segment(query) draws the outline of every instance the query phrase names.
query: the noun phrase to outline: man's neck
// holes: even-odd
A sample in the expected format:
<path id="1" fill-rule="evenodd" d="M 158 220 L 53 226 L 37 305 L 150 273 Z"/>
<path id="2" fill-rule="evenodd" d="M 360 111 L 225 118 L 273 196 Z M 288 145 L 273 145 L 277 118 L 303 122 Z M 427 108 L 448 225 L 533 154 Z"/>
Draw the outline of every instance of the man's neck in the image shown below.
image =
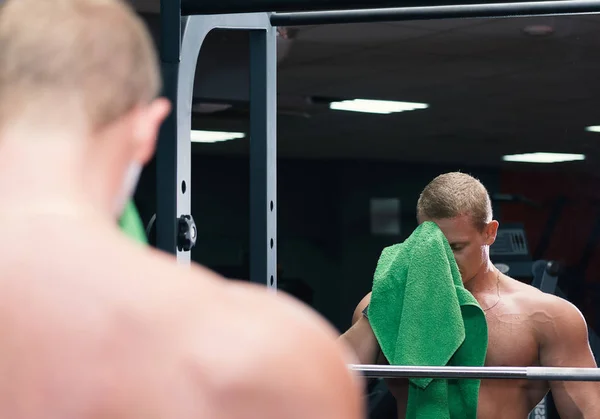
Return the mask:
<path id="1" fill-rule="evenodd" d="M 499 278 L 499 272 L 492 263 L 488 259 L 488 262 L 482 266 L 479 272 L 465 284 L 465 288 L 474 295 L 483 294 L 490 292 L 496 292 Z"/>
<path id="2" fill-rule="evenodd" d="M 92 209 L 97 203 L 101 208 L 102 203 L 89 202 L 92 195 L 86 190 L 86 159 L 85 138 L 75 138 L 67 133 L 42 135 L 34 132 L 10 131 L 4 133 L 0 139 L 0 197 L 0 212 L 17 214 L 38 213 L 76 214 L 83 212 L 98 212 Z"/>

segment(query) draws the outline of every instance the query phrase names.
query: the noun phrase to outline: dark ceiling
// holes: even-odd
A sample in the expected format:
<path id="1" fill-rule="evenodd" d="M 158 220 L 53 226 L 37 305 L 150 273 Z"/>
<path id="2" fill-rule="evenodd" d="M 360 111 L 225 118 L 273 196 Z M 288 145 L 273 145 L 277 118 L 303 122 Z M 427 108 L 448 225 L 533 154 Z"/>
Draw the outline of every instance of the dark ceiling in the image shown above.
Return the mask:
<path id="1" fill-rule="evenodd" d="M 585 132 L 585 126 L 600 124 L 600 113 L 596 102 L 600 96 L 600 15 L 537 18 L 453 20 L 400 23 L 354 24 L 330 26 L 289 28 L 289 38 L 281 52 L 278 74 L 278 148 L 280 156 L 302 158 L 348 158 L 491 165 L 500 165 L 504 154 L 540 151 L 584 153 L 588 156 L 585 162 L 569 163 L 570 167 L 594 171 L 600 160 L 600 134 Z M 430 105 L 428 109 L 389 115 L 372 115 L 333 111 L 308 99 L 317 97 L 361 98 L 424 102 Z M 194 119 L 194 129 L 247 130 L 248 122 L 244 107 L 238 104 L 223 113 L 197 115 Z M 233 154 L 248 152 L 248 139 L 223 143 L 196 145 L 193 149 L 199 153 Z M 145 13 L 156 11 L 156 5 L 151 1 L 135 3 L 139 10 Z M 146 18 L 156 26 L 155 15 L 145 14 Z"/>

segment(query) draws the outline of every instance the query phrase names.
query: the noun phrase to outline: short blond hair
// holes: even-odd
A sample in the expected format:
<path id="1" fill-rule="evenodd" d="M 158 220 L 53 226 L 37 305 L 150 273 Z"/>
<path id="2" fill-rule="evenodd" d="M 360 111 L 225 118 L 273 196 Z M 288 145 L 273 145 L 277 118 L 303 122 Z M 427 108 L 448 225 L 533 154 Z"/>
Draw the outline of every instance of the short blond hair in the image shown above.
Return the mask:
<path id="1" fill-rule="evenodd" d="M 0 124 L 5 124 L 24 110 L 39 106 L 35 110 L 41 118 L 69 119 L 67 104 L 77 103 L 78 111 L 83 111 L 91 130 L 99 129 L 122 116 L 139 104 L 150 101 L 157 96 L 161 88 L 160 72 L 153 43 L 145 25 L 129 6 L 118 0 L 9 0 L 0 7 L 0 104 Z"/>
<path id="2" fill-rule="evenodd" d="M 447 219 L 467 215 L 471 217 L 476 227 L 481 231 L 493 218 L 491 200 L 487 190 L 479 180 L 467 174 L 456 172 L 439 175 L 425 187 L 420 196 L 417 205 L 417 216 L 420 222 L 424 219 Z"/>

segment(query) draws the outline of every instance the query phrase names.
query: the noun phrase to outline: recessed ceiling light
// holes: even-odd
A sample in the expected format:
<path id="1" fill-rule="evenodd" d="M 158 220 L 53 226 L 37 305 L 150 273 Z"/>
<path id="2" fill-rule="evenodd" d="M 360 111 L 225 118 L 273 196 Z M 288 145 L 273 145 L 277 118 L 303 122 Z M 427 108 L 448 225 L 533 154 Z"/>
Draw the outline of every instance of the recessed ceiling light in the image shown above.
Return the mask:
<path id="1" fill-rule="evenodd" d="M 213 143 L 227 141 L 236 139 L 240 139 L 245 137 L 245 133 L 235 132 L 223 132 L 213 131 L 191 130 L 191 141 L 197 143 Z"/>
<path id="2" fill-rule="evenodd" d="M 376 100 L 357 99 L 335 102 L 330 103 L 330 109 L 335 110 L 357 112 L 380 114 L 388 114 L 429 108 L 429 104 L 420 103 Z"/>
<path id="3" fill-rule="evenodd" d="M 596 125 L 594 126 L 590 126 L 586 127 L 586 131 L 596 133 L 600 133 L 600 125 Z"/>
<path id="4" fill-rule="evenodd" d="M 508 155 L 504 156 L 502 160 L 509 162 L 536 163 L 554 163 L 585 160 L 586 156 L 582 154 L 559 153 L 539 152 L 531 153 Z"/>

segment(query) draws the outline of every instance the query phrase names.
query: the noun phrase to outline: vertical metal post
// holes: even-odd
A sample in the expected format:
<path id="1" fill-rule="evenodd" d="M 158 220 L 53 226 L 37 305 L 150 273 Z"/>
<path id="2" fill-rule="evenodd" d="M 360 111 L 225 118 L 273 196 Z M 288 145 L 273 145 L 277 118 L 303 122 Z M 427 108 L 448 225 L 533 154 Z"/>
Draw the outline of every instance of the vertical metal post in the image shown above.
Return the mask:
<path id="1" fill-rule="evenodd" d="M 177 237 L 177 145 L 178 131 L 177 127 L 178 99 L 178 82 L 181 47 L 181 0 L 161 1 L 161 45 L 160 54 L 163 77 L 163 95 L 170 100 L 173 107 L 172 112 L 161 127 L 156 153 L 157 209 L 157 220 L 156 224 L 157 232 L 156 246 L 161 250 L 172 254 L 176 254 Z"/>
<path id="2" fill-rule="evenodd" d="M 173 111 L 161 129 L 157 153 L 157 247 L 161 250 L 175 254 L 180 263 L 190 263 L 191 255 L 189 251 L 195 242 L 196 230 L 193 219 L 190 214 L 191 204 L 191 116 L 195 74 L 201 47 L 208 33 L 214 29 L 251 30 L 251 56 L 250 75 L 253 85 L 250 93 L 251 113 L 251 137 L 259 140 L 251 142 L 251 195 L 260 199 L 252 198 L 251 213 L 251 243 L 261 242 L 260 246 L 253 245 L 251 255 L 257 256 L 259 261 L 252 276 L 258 282 L 266 283 L 271 287 L 276 287 L 276 198 L 275 194 L 276 160 L 275 120 L 276 116 L 276 32 L 271 26 L 268 13 L 231 15 L 192 16 L 181 19 L 180 0 L 161 1 L 162 40 L 161 57 L 164 79 L 164 95 L 172 101 Z"/>
<path id="3" fill-rule="evenodd" d="M 277 264 L 276 193 L 277 165 L 276 134 L 276 114 L 277 110 L 276 77 L 277 68 L 276 49 L 276 32 L 274 28 L 269 27 L 264 30 L 255 30 L 250 32 L 250 278 L 252 282 L 267 284 L 268 289 L 277 290 Z"/>
<path id="4" fill-rule="evenodd" d="M 176 174 L 174 195 L 176 204 L 175 213 L 176 228 L 175 235 L 177 260 L 181 263 L 191 263 L 191 250 L 195 244 L 197 232 L 195 224 L 191 215 L 191 123 L 194 80 L 199 50 L 189 51 L 187 47 L 189 43 L 188 39 L 189 18 L 182 18 L 182 32 L 181 53 L 178 77 L 176 122 L 177 126 L 176 141 Z"/>

